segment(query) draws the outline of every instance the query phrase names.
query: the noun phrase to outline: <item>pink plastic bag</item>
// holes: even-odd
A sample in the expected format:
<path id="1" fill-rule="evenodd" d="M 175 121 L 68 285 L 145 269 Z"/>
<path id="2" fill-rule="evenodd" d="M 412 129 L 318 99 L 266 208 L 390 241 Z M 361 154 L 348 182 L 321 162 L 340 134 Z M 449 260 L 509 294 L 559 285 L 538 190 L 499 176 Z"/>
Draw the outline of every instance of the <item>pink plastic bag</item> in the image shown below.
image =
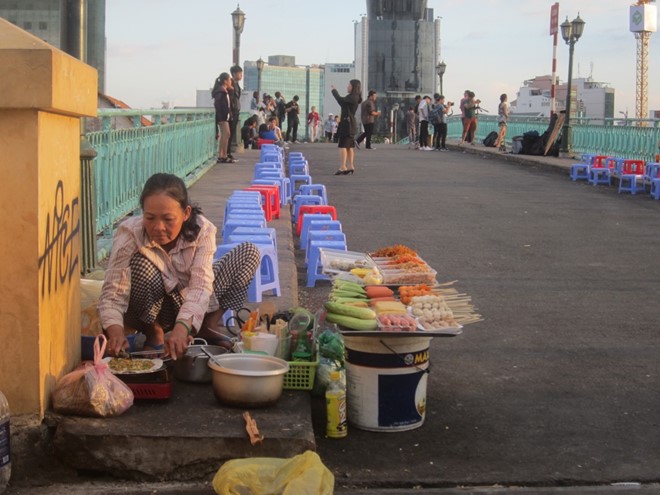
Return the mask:
<path id="1" fill-rule="evenodd" d="M 107 365 L 102 359 L 106 348 L 107 340 L 104 335 L 98 335 L 94 343 L 94 363 L 86 362 L 74 370 L 59 379 L 52 396 L 54 410 L 59 413 L 84 416 L 105 417 L 118 416 L 132 406 L 134 399 L 133 392 L 127 385 L 112 374 Z"/>

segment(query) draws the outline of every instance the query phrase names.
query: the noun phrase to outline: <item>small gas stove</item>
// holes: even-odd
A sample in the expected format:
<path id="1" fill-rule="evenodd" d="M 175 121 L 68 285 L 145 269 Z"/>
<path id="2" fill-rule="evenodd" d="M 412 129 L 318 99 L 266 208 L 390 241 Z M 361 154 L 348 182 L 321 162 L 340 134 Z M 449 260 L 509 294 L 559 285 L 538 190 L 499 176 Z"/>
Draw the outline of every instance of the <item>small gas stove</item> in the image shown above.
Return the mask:
<path id="1" fill-rule="evenodd" d="M 124 374 L 116 374 L 117 378 L 123 381 L 133 391 L 135 399 L 169 399 L 172 393 L 173 379 L 173 371 L 171 367 L 168 363 L 164 363 L 161 369 L 148 373 Z"/>

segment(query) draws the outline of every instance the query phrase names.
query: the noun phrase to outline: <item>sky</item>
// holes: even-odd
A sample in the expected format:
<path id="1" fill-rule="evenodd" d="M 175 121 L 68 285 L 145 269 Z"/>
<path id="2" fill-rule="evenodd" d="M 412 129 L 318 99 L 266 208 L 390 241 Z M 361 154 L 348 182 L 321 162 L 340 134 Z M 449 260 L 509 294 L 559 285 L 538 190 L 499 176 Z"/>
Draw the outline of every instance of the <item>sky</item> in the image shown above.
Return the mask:
<path id="1" fill-rule="evenodd" d="M 106 32 L 107 42 L 106 93 L 122 100 L 134 108 L 160 108 L 165 101 L 174 106 L 195 106 L 196 89 L 208 89 L 217 75 L 231 66 L 233 31 L 231 14 L 238 4 L 225 0 L 106 0 Z M 553 40 L 549 33 L 551 0 L 428 0 L 427 5 L 441 21 L 441 57 L 447 65 L 443 81 L 444 94 L 452 101 L 458 101 L 466 88 L 472 89 L 482 101 L 482 107 L 496 109 L 500 93 L 508 93 L 511 101 L 525 80 L 552 72 Z M 297 65 L 354 62 L 354 24 L 366 11 L 366 0 L 335 0 L 328 2 L 313 0 L 242 0 L 239 7 L 247 14 L 241 39 L 240 60 L 266 59 L 271 55 L 295 55 Z M 573 77 L 589 77 L 615 88 L 615 115 L 627 111 L 632 118 L 635 113 L 636 40 L 629 30 L 629 10 L 632 0 L 565 0 L 559 2 L 559 22 L 579 16 L 586 22 L 583 37 L 575 44 Z M 649 109 L 660 109 L 660 32 L 651 36 L 649 74 Z M 557 75 L 562 82 L 567 80 L 569 48 L 559 35 L 557 51 Z"/>

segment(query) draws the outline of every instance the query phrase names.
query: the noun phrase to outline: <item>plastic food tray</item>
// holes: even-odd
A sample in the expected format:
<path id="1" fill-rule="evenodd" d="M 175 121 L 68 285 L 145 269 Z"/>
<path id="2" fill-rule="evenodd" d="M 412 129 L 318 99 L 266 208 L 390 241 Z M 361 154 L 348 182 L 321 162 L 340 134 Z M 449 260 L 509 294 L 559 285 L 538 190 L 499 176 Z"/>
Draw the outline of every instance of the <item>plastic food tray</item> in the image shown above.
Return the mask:
<path id="1" fill-rule="evenodd" d="M 429 268 L 429 271 L 419 272 L 414 272 L 403 270 L 386 270 L 379 267 L 379 271 L 383 279 L 383 284 L 388 285 L 394 285 L 398 286 L 403 285 L 411 285 L 420 284 L 435 285 L 437 282 L 436 277 L 437 271 Z"/>
<path id="2" fill-rule="evenodd" d="M 312 362 L 294 361 L 289 361 L 289 370 L 284 376 L 283 387 L 284 389 L 305 390 L 312 390 L 317 368 L 319 364 L 319 353 L 315 352 L 316 360 Z"/>
<path id="3" fill-rule="evenodd" d="M 350 272 L 351 269 L 356 268 L 375 267 L 374 263 L 366 253 L 328 249 L 324 248 L 320 248 L 320 256 L 323 274 L 335 274 L 343 272 Z"/>

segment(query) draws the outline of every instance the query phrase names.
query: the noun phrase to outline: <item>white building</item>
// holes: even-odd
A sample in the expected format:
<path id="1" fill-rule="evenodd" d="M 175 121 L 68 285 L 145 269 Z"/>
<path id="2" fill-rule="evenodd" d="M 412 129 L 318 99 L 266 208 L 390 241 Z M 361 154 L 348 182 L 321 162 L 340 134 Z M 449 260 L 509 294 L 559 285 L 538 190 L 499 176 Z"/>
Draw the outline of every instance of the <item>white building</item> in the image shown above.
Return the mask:
<path id="1" fill-rule="evenodd" d="M 323 115 L 320 116 L 322 120 L 326 120 L 329 113 L 336 115 L 340 114 L 340 109 L 339 105 L 336 101 L 331 92 L 333 84 L 341 96 L 345 96 L 348 83 L 352 79 L 356 79 L 355 68 L 355 64 L 326 63 L 324 66 L 324 83 L 323 106 Z M 363 97 L 366 88 L 362 87 Z"/>
<path id="2" fill-rule="evenodd" d="M 597 82 L 590 77 L 573 79 L 571 90 L 572 96 L 571 113 L 572 117 L 603 118 L 614 118 L 614 103 L 615 89 L 610 87 L 607 83 Z M 511 114 L 540 116 L 549 117 L 551 106 L 551 75 L 544 75 L 524 82 L 522 87 L 518 91 L 516 100 L 512 104 Z M 561 111 L 566 108 L 567 84 L 558 84 L 556 88 L 556 110 Z"/>

